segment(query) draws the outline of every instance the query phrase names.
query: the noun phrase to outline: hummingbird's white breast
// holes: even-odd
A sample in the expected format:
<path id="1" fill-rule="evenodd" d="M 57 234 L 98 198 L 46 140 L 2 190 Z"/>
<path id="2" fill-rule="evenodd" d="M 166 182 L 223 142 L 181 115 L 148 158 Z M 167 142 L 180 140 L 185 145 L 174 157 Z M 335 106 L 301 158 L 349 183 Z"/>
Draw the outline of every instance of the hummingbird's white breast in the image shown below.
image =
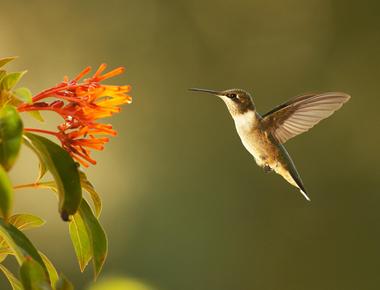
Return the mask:
<path id="1" fill-rule="evenodd" d="M 268 139 L 265 134 L 260 127 L 260 116 L 257 115 L 255 111 L 250 110 L 243 114 L 239 114 L 234 116 L 233 117 L 238 134 L 244 146 L 247 150 L 255 159 L 256 163 L 260 166 L 268 165 L 272 165 L 269 149 L 272 147 Z"/>

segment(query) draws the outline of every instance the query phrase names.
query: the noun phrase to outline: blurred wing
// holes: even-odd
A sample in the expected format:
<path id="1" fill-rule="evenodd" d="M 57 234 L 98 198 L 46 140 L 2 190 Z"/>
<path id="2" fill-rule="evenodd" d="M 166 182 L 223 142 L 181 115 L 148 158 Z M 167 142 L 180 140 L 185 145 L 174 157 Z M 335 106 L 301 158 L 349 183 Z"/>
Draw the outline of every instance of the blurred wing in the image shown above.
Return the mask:
<path id="1" fill-rule="evenodd" d="M 279 106 L 262 116 L 264 129 L 269 130 L 272 134 L 280 143 L 284 143 L 295 136 L 307 131 L 320 121 L 330 116 L 346 102 L 350 99 L 350 95 L 340 92 L 326 92 L 328 93 L 302 95 L 291 100 Z"/>

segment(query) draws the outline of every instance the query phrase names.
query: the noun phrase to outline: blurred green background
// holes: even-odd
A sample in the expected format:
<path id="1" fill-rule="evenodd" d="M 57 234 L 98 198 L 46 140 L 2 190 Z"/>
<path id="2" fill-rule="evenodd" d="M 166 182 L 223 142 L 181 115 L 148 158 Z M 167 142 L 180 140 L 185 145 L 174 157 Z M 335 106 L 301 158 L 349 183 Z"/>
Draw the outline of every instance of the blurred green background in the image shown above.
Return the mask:
<path id="1" fill-rule="evenodd" d="M 105 151 L 95 154 L 98 164 L 86 171 L 104 199 L 102 221 L 109 236 L 110 250 L 103 274 L 134 277 L 162 290 L 292 289 L 338 290 L 380 289 L 380 172 L 379 168 L 380 42 L 380 1 L 308 0 L 249 0 L 207 1 L 203 0 L 63 1 L 1 1 L 0 34 L 0 56 L 19 55 L 19 59 L 7 68 L 15 70 L 29 69 L 22 83 L 35 93 L 60 82 L 64 75 L 74 76 L 86 66 L 107 62 L 110 69 L 123 64 L 127 72 L 112 83 L 133 85 L 134 102 L 110 120 L 119 133 L 106 147 Z M 242 88 L 252 92 L 258 109 L 262 113 L 290 98 L 303 92 L 340 90 L 352 94 L 352 99 L 342 109 L 307 133 L 291 140 L 286 145 L 303 179 L 313 202 L 308 203 L 297 190 L 276 174 L 264 174 L 241 144 L 224 104 L 216 97 L 188 92 L 187 88 L 194 86 L 213 89 Z M 39 214 L 49 222 L 45 227 L 29 232 L 29 236 L 80 289 L 91 281 L 91 271 L 80 274 L 66 226 L 58 217 L 56 197 L 48 191 L 24 190 L 16 193 L 17 211 Z M 34 181 L 37 161 L 28 149 L 23 150 L 17 165 L 11 172 L 14 183 Z M 45 114 L 53 129 L 59 119 Z M 0 289 L 9 287 L 1 275 Z M 28 126 L 39 125 L 26 118 Z"/>

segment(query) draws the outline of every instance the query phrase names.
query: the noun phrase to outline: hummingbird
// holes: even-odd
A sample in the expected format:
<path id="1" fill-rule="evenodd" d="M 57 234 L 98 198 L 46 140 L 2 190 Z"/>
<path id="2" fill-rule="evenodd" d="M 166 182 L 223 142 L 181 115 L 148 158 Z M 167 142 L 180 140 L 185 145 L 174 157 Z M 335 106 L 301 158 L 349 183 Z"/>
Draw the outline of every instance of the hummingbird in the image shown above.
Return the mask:
<path id="1" fill-rule="evenodd" d="M 293 186 L 297 187 L 305 198 L 310 201 L 301 178 L 289 154 L 283 144 L 290 139 L 302 133 L 307 131 L 319 122 L 331 115 L 350 99 L 350 95 L 340 92 L 311 93 L 298 96 L 280 105 L 263 115 L 259 114 L 251 96 L 247 91 L 240 89 L 231 89 L 220 91 L 205 89 L 191 88 L 190 91 L 202 92 L 212 94 L 221 98 L 226 105 L 234 121 L 237 132 L 244 146 L 247 150 L 254 158 L 258 166 L 262 167 L 265 172 L 274 172 L 280 175 Z"/>

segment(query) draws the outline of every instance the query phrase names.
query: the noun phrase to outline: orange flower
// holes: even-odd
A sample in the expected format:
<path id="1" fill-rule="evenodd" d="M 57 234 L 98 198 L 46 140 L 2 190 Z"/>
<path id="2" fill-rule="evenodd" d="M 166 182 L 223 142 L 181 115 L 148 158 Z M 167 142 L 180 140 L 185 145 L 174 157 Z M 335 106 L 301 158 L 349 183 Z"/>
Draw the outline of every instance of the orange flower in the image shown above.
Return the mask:
<path id="1" fill-rule="evenodd" d="M 128 94 L 132 88 L 128 85 L 122 86 L 106 85 L 100 84 L 101 81 L 115 76 L 124 72 L 124 68 L 120 67 L 102 75 L 107 65 L 101 64 L 93 76 L 80 82 L 83 77 L 90 72 L 89 66 L 70 81 L 66 76 L 63 82 L 34 96 L 31 104 L 22 103 L 18 108 L 19 112 L 30 111 L 53 111 L 62 116 L 64 122 L 58 126 L 58 132 L 53 132 L 44 130 L 29 128 L 24 130 L 50 134 L 56 136 L 61 142 L 63 148 L 69 152 L 72 157 L 86 167 L 90 164 L 96 164 L 96 161 L 90 157 L 90 149 L 103 150 L 104 146 L 110 139 L 98 135 L 107 135 L 116 136 L 116 131 L 112 129 L 112 125 L 108 124 L 97 123 L 96 120 L 108 117 L 120 111 L 120 105 L 131 103 L 132 99 Z M 55 100 L 50 102 L 45 101 L 49 98 L 55 98 Z"/>

